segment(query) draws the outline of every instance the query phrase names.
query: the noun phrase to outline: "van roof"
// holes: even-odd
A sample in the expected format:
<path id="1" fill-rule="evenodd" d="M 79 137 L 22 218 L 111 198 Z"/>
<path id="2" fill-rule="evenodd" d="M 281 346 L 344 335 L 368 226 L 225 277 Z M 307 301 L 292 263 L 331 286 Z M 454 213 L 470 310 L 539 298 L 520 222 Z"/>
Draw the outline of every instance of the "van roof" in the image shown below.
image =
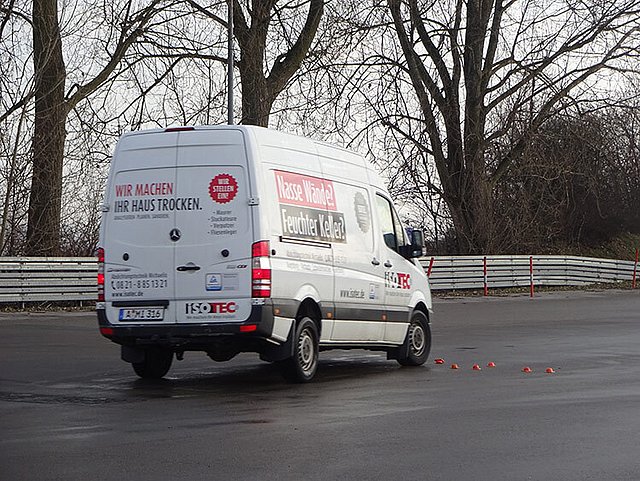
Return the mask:
<path id="1" fill-rule="evenodd" d="M 340 151 L 340 161 L 348 163 L 366 169 L 370 183 L 383 189 L 387 189 L 379 175 L 364 158 L 361 154 L 337 145 L 273 129 L 250 125 L 220 125 L 180 126 L 176 126 L 160 129 L 150 129 L 130 132 L 123 134 L 123 137 L 135 136 L 165 132 L 174 132 L 184 130 L 236 130 L 246 132 L 256 140 L 259 145 L 278 146 L 286 147 L 286 144 L 293 143 L 298 145 L 306 143 L 310 146 L 315 145 L 319 155 L 330 157 L 332 153 L 336 154 Z"/>
<path id="2" fill-rule="evenodd" d="M 252 132 L 255 136 L 261 140 L 266 139 L 273 139 L 274 135 L 282 137 L 288 137 L 302 141 L 306 141 L 351 153 L 356 153 L 348 149 L 326 142 L 274 129 L 251 125 L 225 125 L 210 125 L 188 126 L 173 126 L 165 128 L 147 129 L 127 132 L 122 135 L 124 137 L 165 132 L 187 130 L 227 130 L 231 129 L 249 132 Z"/>

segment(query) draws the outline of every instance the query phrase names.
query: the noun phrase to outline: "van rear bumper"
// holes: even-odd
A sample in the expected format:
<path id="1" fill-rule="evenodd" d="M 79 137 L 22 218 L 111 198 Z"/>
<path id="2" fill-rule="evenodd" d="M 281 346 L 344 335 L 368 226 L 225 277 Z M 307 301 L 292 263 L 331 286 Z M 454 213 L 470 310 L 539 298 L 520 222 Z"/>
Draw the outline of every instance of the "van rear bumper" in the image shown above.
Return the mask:
<path id="1" fill-rule="evenodd" d="M 167 347 L 177 350 L 207 350 L 208 346 L 226 342 L 236 344 L 244 350 L 260 352 L 255 346 L 261 340 L 273 344 L 271 338 L 274 320 L 273 309 L 269 303 L 261 306 L 253 306 L 249 316 L 244 322 L 223 322 L 192 324 L 151 324 L 143 323 L 123 325 L 117 322 L 111 322 L 107 317 L 105 309 L 97 309 L 98 323 L 102 334 L 115 343 L 130 346 L 150 346 Z M 255 330 L 247 332 L 240 329 L 250 325 L 256 325 Z"/>

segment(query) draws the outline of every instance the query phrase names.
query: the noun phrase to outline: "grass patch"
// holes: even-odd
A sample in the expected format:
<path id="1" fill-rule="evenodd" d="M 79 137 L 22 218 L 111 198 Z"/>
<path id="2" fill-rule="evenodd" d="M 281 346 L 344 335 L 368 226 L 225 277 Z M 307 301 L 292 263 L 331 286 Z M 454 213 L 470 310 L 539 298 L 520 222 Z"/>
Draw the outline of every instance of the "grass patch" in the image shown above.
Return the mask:
<path id="1" fill-rule="evenodd" d="M 636 249 L 640 248 L 640 234 L 625 233 L 614 238 L 597 247 L 582 247 L 576 252 L 569 252 L 567 254 L 591 257 L 624 260 L 635 260 L 635 253 Z"/>

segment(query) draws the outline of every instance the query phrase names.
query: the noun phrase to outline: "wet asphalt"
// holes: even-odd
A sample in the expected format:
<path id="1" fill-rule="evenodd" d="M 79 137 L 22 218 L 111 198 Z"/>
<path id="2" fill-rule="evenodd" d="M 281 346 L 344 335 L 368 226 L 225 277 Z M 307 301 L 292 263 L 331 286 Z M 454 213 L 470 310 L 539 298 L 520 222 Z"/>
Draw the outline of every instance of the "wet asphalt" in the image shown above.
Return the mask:
<path id="1" fill-rule="evenodd" d="M 186 353 L 184 361 L 175 362 L 166 380 L 155 382 L 138 381 L 129 365 L 119 360 L 119 348 L 99 335 L 94 315 L 89 312 L 0 313 L 0 480 L 530 480 L 640 480 L 640 290 L 544 293 L 531 300 L 525 296 L 486 298 L 445 298 L 434 301 L 433 348 L 427 365 L 417 368 L 403 368 L 378 353 L 363 351 L 323 351 L 315 382 L 305 385 L 286 385 L 273 366 L 248 353 L 226 363 L 215 363 L 200 353 Z M 435 358 L 444 358 L 445 365 L 434 364 Z"/>

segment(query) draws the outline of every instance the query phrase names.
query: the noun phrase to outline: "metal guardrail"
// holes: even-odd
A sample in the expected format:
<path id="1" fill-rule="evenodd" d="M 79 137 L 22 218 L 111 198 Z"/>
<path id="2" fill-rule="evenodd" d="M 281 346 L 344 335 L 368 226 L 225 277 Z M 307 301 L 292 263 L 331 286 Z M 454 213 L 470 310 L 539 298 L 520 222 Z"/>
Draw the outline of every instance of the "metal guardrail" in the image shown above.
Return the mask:
<path id="1" fill-rule="evenodd" d="M 421 263 L 428 272 L 430 265 L 430 282 L 432 290 L 482 289 L 518 287 L 530 287 L 532 283 L 536 286 L 579 286 L 600 283 L 608 283 L 634 280 L 637 268 L 637 262 L 620 260 L 570 256 L 511 256 L 498 255 L 494 256 L 443 256 L 419 259 Z"/>
<path id="2" fill-rule="evenodd" d="M 429 272 L 432 290 L 485 289 L 530 286 L 532 279 L 535 286 L 574 286 L 625 281 L 635 281 L 637 262 L 620 260 L 567 256 L 440 256 L 420 258 L 420 263 Z M 91 301 L 97 298 L 96 278 L 97 264 L 96 259 L 84 257 L 62 258 L 0 257 L 0 303 L 80 301 Z"/>
<path id="3" fill-rule="evenodd" d="M 70 301 L 91 301 L 97 298 L 96 278 L 97 274 L 97 262 L 95 258 L 80 257 L 60 258 L 32 257 L 0 257 L 0 303 L 46 302 L 51 301 L 59 302 Z"/>

